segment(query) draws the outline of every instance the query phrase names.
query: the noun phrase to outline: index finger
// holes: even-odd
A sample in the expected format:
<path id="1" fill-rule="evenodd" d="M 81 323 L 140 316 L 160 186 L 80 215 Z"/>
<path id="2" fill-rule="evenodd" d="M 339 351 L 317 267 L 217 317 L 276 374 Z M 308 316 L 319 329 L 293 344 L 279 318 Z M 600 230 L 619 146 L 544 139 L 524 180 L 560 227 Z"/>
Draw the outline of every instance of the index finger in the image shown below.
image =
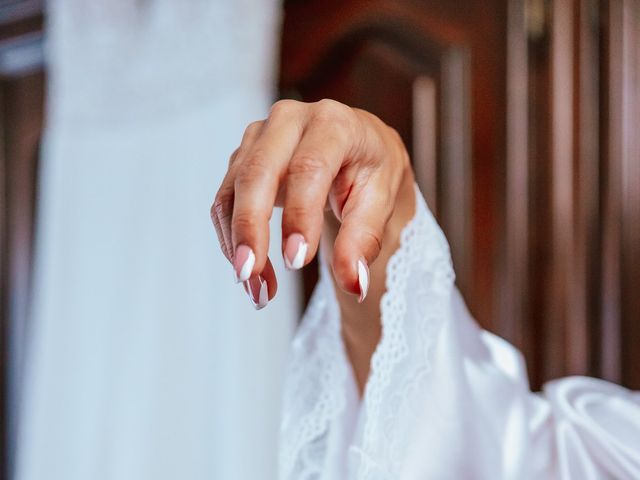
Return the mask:
<path id="1" fill-rule="evenodd" d="M 238 169 L 234 184 L 234 202 L 231 226 L 231 235 L 234 252 L 233 265 L 238 281 L 245 281 L 253 274 L 260 274 L 264 268 L 268 252 L 269 238 L 269 220 L 271 216 L 282 177 L 302 134 L 304 113 L 300 105 L 292 101 L 280 101 L 275 104 L 259 136 L 250 149 L 237 159 Z"/>

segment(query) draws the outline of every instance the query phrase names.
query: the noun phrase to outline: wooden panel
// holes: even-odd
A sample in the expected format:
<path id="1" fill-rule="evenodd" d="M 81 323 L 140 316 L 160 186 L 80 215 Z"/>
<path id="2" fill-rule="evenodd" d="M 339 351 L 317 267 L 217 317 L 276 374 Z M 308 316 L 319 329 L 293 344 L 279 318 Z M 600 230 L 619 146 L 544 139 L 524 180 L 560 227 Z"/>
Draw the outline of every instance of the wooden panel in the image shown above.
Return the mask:
<path id="1" fill-rule="evenodd" d="M 623 41 L 622 51 L 623 73 L 623 130 L 624 140 L 622 160 L 622 273 L 622 314 L 624 321 L 622 328 L 622 379 L 625 384 L 640 390 L 640 293 L 640 217 L 640 1 L 624 0 L 623 5 L 622 19 Z"/>
<path id="2" fill-rule="evenodd" d="M 495 291 L 496 313 L 495 328 L 522 350 L 526 358 L 531 360 L 535 352 L 531 322 L 527 321 L 529 317 L 529 275 L 530 269 L 529 254 L 530 176 L 528 150 L 529 142 L 528 135 L 529 121 L 528 98 L 528 69 L 527 50 L 528 28 L 527 17 L 524 2 L 510 2 L 508 6 L 507 30 L 506 99 L 506 123 L 510 127 L 506 129 L 505 144 L 505 159 L 503 183 L 500 188 L 503 201 L 498 205 L 500 217 L 504 220 L 500 223 L 501 230 L 498 241 L 504 254 L 499 256 L 497 261 L 498 277 Z"/>
<path id="3" fill-rule="evenodd" d="M 529 308 L 520 321 L 527 326 L 526 331 L 530 335 L 527 354 L 527 365 L 531 383 L 534 388 L 539 388 L 547 377 L 544 375 L 545 364 L 549 362 L 547 355 L 549 351 L 545 346 L 547 333 L 545 319 L 547 311 L 549 272 L 551 266 L 552 246 L 550 239 L 551 212 L 550 185 L 551 165 L 550 161 L 551 149 L 549 138 L 551 134 L 551 116 L 552 100 L 549 94 L 551 76 L 550 53 L 550 19 L 549 4 L 543 0 L 526 2 L 528 41 L 526 52 L 528 75 L 526 94 L 527 113 L 529 121 L 527 128 L 527 157 L 529 179 L 528 184 L 528 242 L 527 246 L 528 290 L 519 294 L 526 296 Z M 509 318 L 502 320 L 508 322 Z"/>
<path id="4" fill-rule="evenodd" d="M 628 268 L 631 276 L 637 274 L 633 251 L 628 262 L 622 261 L 625 225 L 634 225 L 639 221 L 635 211 L 623 219 L 623 182 L 635 176 L 623 174 L 623 158 L 635 158 L 628 164 L 637 165 L 636 147 L 624 144 L 624 130 L 632 125 L 635 112 L 625 117 L 622 105 L 634 105 L 630 87 L 625 94 L 623 71 L 632 72 L 637 59 L 622 56 L 623 15 L 613 18 L 609 11 L 621 5 L 593 0 L 558 0 L 547 2 L 531 0 L 526 7 L 541 8 L 544 27 L 529 32 L 528 58 L 529 160 L 529 254 L 525 262 L 530 270 L 527 301 L 529 306 L 520 322 L 531 339 L 524 344 L 533 385 L 537 387 L 545 380 L 571 374 L 597 375 L 633 386 L 634 381 L 622 373 L 637 361 L 638 332 L 625 336 L 637 323 L 638 315 L 622 292 L 634 284 L 624 278 L 623 269 Z M 626 244 L 636 248 L 633 239 Z M 507 138 L 514 135 L 507 128 Z M 631 76 L 626 85 L 633 85 Z"/>
<path id="5" fill-rule="evenodd" d="M 635 388 L 640 388 L 640 297 L 637 292 L 640 279 L 640 148 L 638 140 L 638 126 L 640 122 L 640 46 L 640 2 L 636 0 L 612 0 L 603 4 L 604 48 L 606 61 L 603 67 L 604 77 L 603 122 L 603 246 L 602 269 L 603 279 L 602 302 L 602 316 L 603 322 L 601 342 L 602 356 L 602 374 L 607 378 L 620 381 Z"/>
<path id="6" fill-rule="evenodd" d="M 421 188 L 450 241 L 459 284 L 474 312 L 485 325 L 491 326 L 492 312 L 492 229 L 490 225 L 494 219 L 491 199 L 494 165 L 499 152 L 494 141 L 495 132 L 503 122 L 504 100 L 499 94 L 495 63 L 482 62 L 492 48 L 500 50 L 498 38 L 501 30 L 485 25 L 495 19 L 478 5 L 468 11 L 440 2 L 375 2 L 288 2 L 286 12 L 282 52 L 281 88 L 283 95 L 311 101 L 329 97 L 373 112 L 397 129 L 410 149 Z M 493 117 L 492 122 L 480 122 L 473 128 L 475 117 Z M 476 184 L 472 174 L 479 170 L 482 184 Z"/>
<path id="7" fill-rule="evenodd" d="M 600 121 L 600 90 L 601 82 L 599 69 L 600 55 L 600 16 L 598 0 L 580 0 L 576 6 L 576 28 L 574 54 L 574 129 L 574 179 L 576 192 L 573 199 L 575 203 L 574 237 L 575 265 L 573 275 L 575 298 L 573 309 L 573 322 L 569 331 L 569 339 L 577 338 L 578 349 L 569 357 L 568 373 L 577 373 L 597 375 L 600 353 L 595 341 L 600 327 L 599 299 L 600 281 L 600 209 L 600 143 L 599 139 Z"/>
<path id="8" fill-rule="evenodd" d="M 550 134 L 549 138 L 550 152 L 550 230 L 548 239 L 551 247 L 543 313 L 543 342 L 545 359 L 559 359 L 555 361 L 545 361 L 543 373 L 545 378 L 554 378 L 567 373 L 574 356 L 584 358 L 584 334 L 587 330 L 576 314 L 576 285 L 574 275 L 579 259 L 575 257 L 574 218 L 575 205 L 574 198 L 574 102 L 573 51 L 574 45 L 573 0 L 557 0 L 552 3 L 550 35 Z M 574 373 L 584 373 L 583 365 L 579 365 Z M 567 348 L 566 342 L 569 338 L 573 343 L 572 348 Z"/>
<path id="9" fill-rule="evenodd" d="M 450 239 L 460 287 L 480 323 L 512 342 L 524 352 L 533 388 L 539 388 L 544 381 L 567 374 L 597 375 L 640 389 L 640 246 L 639 73 L 640 0 L 613 0 L 413 1 L 287 1 L 281 73 L 283 93 L 309 100 L 330 97 L 371 110 L 398 129 L 412 151 L 414 166 L 424 194 Z"/>

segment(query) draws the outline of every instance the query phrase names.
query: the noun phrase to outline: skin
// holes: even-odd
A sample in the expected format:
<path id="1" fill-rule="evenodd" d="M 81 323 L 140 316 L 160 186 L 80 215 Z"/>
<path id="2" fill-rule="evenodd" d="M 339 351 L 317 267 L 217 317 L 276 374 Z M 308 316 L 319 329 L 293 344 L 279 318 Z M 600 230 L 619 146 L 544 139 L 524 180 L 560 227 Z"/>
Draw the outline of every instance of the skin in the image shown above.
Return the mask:
<path id="1" fill-rule="evenodd" d="M 342 318 L 342 333 L 359 391 L 363 391 L 368 375 L 371 356 L 380 339 L 380 299 L 385 290 L 386 263 L 399 245 L 400 232 L 414 214 L 413 175 L 406 150 L 397 132 L 370 113 L 330 100 L 312 103 L 283 100 L 274 104 L 267 119 L 249 124 L 240 145 L 231 157 L 227 173 L 219 189 L 211 210 L 211 215 L 223 253 L 233 265 L 236 249 L 249 247 L 255 256 L 250 282 L 260 278 L 267 282 L 269 300 L 276 296 L 277 282 L 271 261 L 267 256 L 269 241 L 269 220 L 274 207 L 283 207 L 282 233 L 283 249 L 290 234 L 302 234 L 308 246 L 304 266 L 316 256 L 321 241 L 332 272 Z M 360 258 L 369 268 L 370 284 L 366 298 L 359 304 L 360 291 L 357 263 Z"/>

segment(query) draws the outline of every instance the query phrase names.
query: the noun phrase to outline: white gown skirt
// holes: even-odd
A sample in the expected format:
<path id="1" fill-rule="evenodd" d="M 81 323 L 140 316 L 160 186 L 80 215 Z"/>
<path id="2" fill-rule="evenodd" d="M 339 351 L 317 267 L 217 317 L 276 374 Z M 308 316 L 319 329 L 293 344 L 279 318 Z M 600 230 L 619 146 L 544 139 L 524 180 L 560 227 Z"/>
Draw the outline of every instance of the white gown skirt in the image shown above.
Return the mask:
<path id="1" fill-rule="evenodd" d="M 50 4 L 50 114 L 42 159 L 33 311 L 21 408 L 16 480 L 269 479 L 276 475 L 276 443 L 284 359 L 292 328 L 300 312 L 297 279 L 281 265 L 279 216 L 273 216 L 272 255 L 280 281 L 278 298 L 264 311 L 255 312 L 241 285 L 235 285 L 231 267 L 220 252 L 208 210 L 226 168 L 229 155 L 239 143 L 246 124 L 265 116 L 272 100 L 277 10 L 275 2 L 203 2 L 59 0 Z M 234 19 L 245 15 L 247 30 L 238 31 Z"/>

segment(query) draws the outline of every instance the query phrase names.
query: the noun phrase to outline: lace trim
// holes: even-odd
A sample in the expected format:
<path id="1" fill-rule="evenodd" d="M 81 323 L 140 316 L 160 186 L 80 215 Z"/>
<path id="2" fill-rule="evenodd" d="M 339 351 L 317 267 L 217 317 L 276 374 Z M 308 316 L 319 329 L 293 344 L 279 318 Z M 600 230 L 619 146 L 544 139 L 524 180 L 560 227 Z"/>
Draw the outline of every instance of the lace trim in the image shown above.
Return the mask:
<path id="1" fill-rule="evenodd" d="M 453 288 L 454 276 L 448 244 L 416 186 L 416 213 L 402 231 L 399 248 L 392 256 L 387 266 L 387 290 L 381 300 L 382 338 L 372 358 L 371 374 L 365 390 L 363 424 L 361 442 L 349 448 L 356 460 L 356 479 L 398 478 L 402 462 L 401 433 L 406 431 L 425 399 L 423 388 L 427 383 L 433 340 L 448 315 L 449 300 Z M 319 478 L 325 467 L 329 428 L 342 412 L 346 403 L 346 383 L 349 365 L 341 337 L 339 309 L 327 267 L 321 259 L 321 278 L 293 344 L 284 405 L 284 414 L 281 432 L 280 472 L 283 479 Z M 402 425 L 397 412 L 402 412 Z"/>
<path id="2" fill-rule="evenodd" d="M 360 460 L 356 478 L 363 480 L 378 478 L 399 478 L 402 461 L 400 431 L 406 431 L 407 425 L 399 421 L 398 412 L 403 412 L 402 418 L 409 419 L 417 417 L 419 405 L 424 405 L 423 386 L 427 385 L 433 341 L 447 314 L 455 277 L 448 244 L 436 221 L 426 205 L 420 192 L 416 186 L 416 212 L 414 218 L 402 231 L 400 247 L 391 258 L 387 266 L 387 289 L 381 300 L 382 339 L 372 357 L 371 372 L 365 391 L 364 402 L 364 426 L 361 446 L 355 448 Z"/>
<path id="3" fill-rule="evenodd" d="M 321 475 L 326 455 L 327 439 L 330 423 L 339 416 L 345 406 L 344 388 L 348 373 L 348 362 L 341 337 L 339 309 L 328 270 L 324 261 L 320 258 L 320 278 L 292 345 L 284 399 L 280 451 L 280 478 L 305 479 L 317 478 Z"/>

